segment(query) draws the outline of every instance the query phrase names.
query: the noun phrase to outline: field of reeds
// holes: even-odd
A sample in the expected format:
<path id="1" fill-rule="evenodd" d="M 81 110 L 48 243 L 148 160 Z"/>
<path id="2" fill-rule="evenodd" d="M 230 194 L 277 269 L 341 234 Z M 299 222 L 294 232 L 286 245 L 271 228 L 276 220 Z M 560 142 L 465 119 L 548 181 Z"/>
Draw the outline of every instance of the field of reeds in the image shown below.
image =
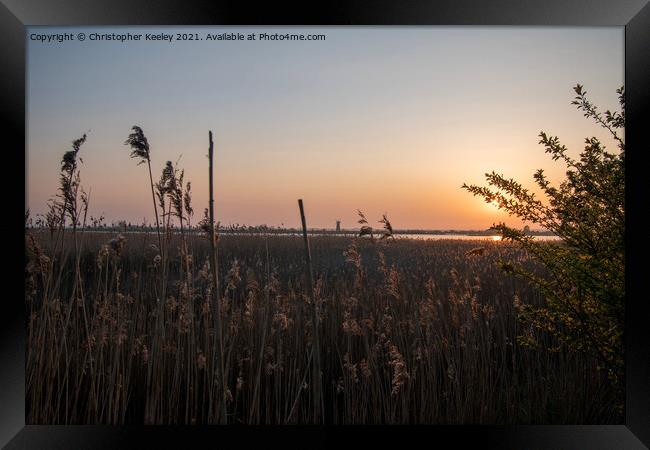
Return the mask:
<path id="1" fill-rule="evenodd" d="M 517 321 L 517 311 L 522 303 L 540 304 L 544 299 L 523 280 L 505 275 L 495 263 L 500 259 L 516 260 L 534 270 L 543 270 L 520 249 L 506 242 L 396 239 L 372 240 L 363 237 L 311 236 L 313 287 L 306 272 L 303 240 L 296 236 L 219 236 L 214 257 L 209 240 L 199 234 L 163 231 L 166 251 L 161 257 L 157 232 L 116 234 L 65 229 L 27 228 L 26 233 L 26 297 L 28 314 L 26 384 L 27 423 L 34 424 L 305 424 L 319 422 L 334 424 L 443 424 L 616 423 L 620 420 L 614 391 L 589 357 L 567 351 L 549 337 Z"/>
<path id="2" fill-rule="evenodd" d="M 135 232 L 122 222 L 123 234 L 103 226 L 103 218 L 88 217 L 90 197 L 81 185 L 78 154 L 87 136 L 76 139 L 61 160 L 60 186 L 45 215 L 25 216 L 25 297 L 27 312 L 26 405 L 28 424 L 493 424 L 591 424 L 620 423 L 622 399 L 595 362 L 584 354 L 571 352 L 546 333 L 517 319 L 523 305 L 542 305 L 545 299 L 524 280 L 505 274 L 497 263 L 502 260 L 518 262 L 533 273 L 545 276 L 544 267 L 519 247 L 508 242 L 396 239 L 386 214 L 382 218 L 383 229 L 378 235 L 360 210 L 358 236 L 308 235 L 302 199 L 299 203 L 303 236 L 266 233 L 263 229 L 219 235 L 214 209 L 212 132 L 209 136 L 209 205 L 200 221 L 193 223 L 191 183 L 184 179 L 184 172 L 167 160 L 159 180 L 154 183 L 148 142 L 141 128 L 134 126 L 126 141 L 132 156 L 147 168 L 155 222 Z"/>

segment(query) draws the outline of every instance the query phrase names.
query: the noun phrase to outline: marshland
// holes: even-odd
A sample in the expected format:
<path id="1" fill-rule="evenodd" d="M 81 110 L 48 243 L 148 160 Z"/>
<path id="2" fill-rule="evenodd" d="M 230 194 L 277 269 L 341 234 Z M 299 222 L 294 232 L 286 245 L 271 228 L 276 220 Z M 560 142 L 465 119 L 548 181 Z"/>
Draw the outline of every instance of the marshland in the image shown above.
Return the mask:
<path id="1" fill-rule="evenodd" d="M 151 181 L 152 204 L 158 224 L 132 234 L 89 225 L 88 210 L 90 200 L 81 183 L 79 154 L 85 135 L 62 158 L 61 185 L 48 213 L 35 221 L 26 215 L 27 389 L 27 421 L 34 424 L 133 423 L 158 424 L 415 424 L 613 423 L 620 419 L 620 395 L 599 368 L 599 360 L 564 346 L 554 336 L 519 319 L 523 305 L 544 306 L 544 296 L 526 280 L 504 273 L 500 264 L 508 260 L 543 278 L 549 274 L 536 258 L 514 242 L 485 239 L 397 239 L 386 215 L 375 229 L 359 210 L 359 231 L 353 236 L 322 235 L 304 228 L 304 236 L 267 233 L 220 233 L 209 207 L 200 221 L 193 220 L 191 189 L 180 168 L 168 161 L 158 182 Z M 140 127 L 134 127 L 129 141 L 134 159 L 150 163 L 148 144 Z M 564 245 L 559 241 L 545 241 L 542 246 Z"/>
<path id="2" fill-rule="evenodd" d="M 155 233 L 110 243 L 114 234 L 81 236 L 79 270 L 83 283 L 74 294 L 75 255 L 68 256 L 64 267 L 44 261 L 34 275 L 34 293 L 29 295 L 28 417 L 30 423 L 129 423 L 190 424 L 223 423 L 221 404 L 226 403 L 227 423 L 291 424 L 313 422 L 312 362 L 312 302 L 319 303 L 324 419 L 329 423 L 607 423 L 616 417 L 614 393 L 588 357 L 563 350 L 551 352 L 543 348 L 551 338 L 521 327 L 516 318 L 520 302 L 542 302 L 541 296 L 523 281 L 503 275 L 495 262 L 502 257 L 515 258 L 534 268 L 537 264 L 522 251 L 504 242 L 480 241 L 480 252 L 475 241 L 422 241 L 406 239 L 383 241 L 323 236 L 310 239 L 315 280 L 314 297 L 305 289 L 303 246 L 301 238 L 229 236 L 219 239 L 220 291 L 216 294 L 210 272 L 209 242 L 197 236 L 187 240 L 188 254 L 182 256 L 180 236 L 170 237 L 170 258 L 163 263 L 157 260 Z M 221 393 L 215 333 L 216 295 L 220 298 L 226 392 Z M 41 261 L 49 252 L 50 240 L 43 231 L 34 237 L 41 247 Z M 517 336 L 526 334 L 542 343 L 542 350 L 520 345 Z"/>
<path id="3" fill-rule="evenodd" d="M 155 42 L 67 41 L 54 45 L 28 40 L 25 249 L 26 421 L 30 424 L 432 424 L 621 424 L 624 416 L 625 378 L 623 335 L 625 320 L 625 104 L 622 29 L 593 28 L 315 27 L 303 31 L 326 35 L 326 40 L 295 42 Z M 175 27 L 164 32 L 215 34 L 223 29 Z M 151 29 L 99 30 L 143 35 Z M 247 26 L 224 31 L 249 33 Z M 260 26 L 256 33 L 278 31 Z"/>

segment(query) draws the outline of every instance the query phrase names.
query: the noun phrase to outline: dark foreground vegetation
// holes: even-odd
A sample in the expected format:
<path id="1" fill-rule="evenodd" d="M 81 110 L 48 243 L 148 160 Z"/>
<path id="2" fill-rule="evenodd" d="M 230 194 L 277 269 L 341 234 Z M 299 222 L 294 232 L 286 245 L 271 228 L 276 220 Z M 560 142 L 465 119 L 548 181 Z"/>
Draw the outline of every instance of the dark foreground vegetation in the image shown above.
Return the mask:
<path id="1" fill-rule="evenodd" d="M 503 257 L 542 275 L 544 269 L 519 248 L 505 242 L 393 240 L 376 241 L 323 235 L 311 239 L 315 283 L 313 300 L 305 286 L 302 239 L 291 237 L 225 236 L 218 240 L 220 284 L 216 293 L 211 272 L 208 240 L 198 236 L 167 235 L 169 254 L 163 262 L 158 252 L 156 233 L 131 235 L 127 239 L 113 234 L 81 233 L 76 238 L 79 252 L 66 251 L 62 264 L 50 259 L 57 245 L 46 230 L 30 230 L 26 239 L 31 263 L 26 295 L 29 313 L 27 372 L 27 423 L 136 423 L 159 424 L 252 423 L 273 424 L 313 422 L 312 301 L 319 303 L 323 419 L 328 423 L 452 423 L 456 424 L 557 423 L 610 423 L 620 421 L 617 394 L 592 358 L 557 345 L 552 336 L 516 320 L 521 304 L 541 304 L 543 298 L 524 280 L 504 275 L 495 262 Z M 59 246 L 74 249 L 73 237 L 68 232 Z M 217 323 L 216 297 L 222 302 Z M 223 358 L 223 389 L 219 357 Z M 221 323 L 221 352 L 217 324 Z M 527 336 L 523 346 L 517 336 Z"/>

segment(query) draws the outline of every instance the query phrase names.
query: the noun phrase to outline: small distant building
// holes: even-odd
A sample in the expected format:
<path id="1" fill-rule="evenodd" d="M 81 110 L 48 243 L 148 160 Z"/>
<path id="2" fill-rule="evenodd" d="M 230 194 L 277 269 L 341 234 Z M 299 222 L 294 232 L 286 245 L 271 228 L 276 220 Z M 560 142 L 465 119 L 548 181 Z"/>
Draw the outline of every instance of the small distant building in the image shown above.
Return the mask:
<path id="1" fill-rule="evenodd" d="M 341 229 L 340 226 L 341 222 L 342 221 L 338 220 L 336 222 L 336 232 L 339 233 L 340 233 Z"/>

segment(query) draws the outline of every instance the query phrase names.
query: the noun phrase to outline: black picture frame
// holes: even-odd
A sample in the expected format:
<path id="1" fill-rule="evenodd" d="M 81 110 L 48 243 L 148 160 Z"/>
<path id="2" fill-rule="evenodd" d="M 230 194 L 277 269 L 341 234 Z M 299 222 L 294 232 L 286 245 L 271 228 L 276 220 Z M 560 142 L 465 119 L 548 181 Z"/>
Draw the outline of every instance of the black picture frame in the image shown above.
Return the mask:
<path id="1" fill-rule="evenodd" d="M 650 7 L 646 0 L 593 1 L 565 0 L 500 0 L 496 1 L 466 0 L 420 1 L 358 0 L 343 2 L 289 4 L 207 1 L 141 0 L 93 1 L 2 0 L 0 7 L 0 87 L 4 177 L 6 201 L 10 203 L 1 222 L 5 243 L 9 242 L 9 263 L 3 272 L 5 292 L 0 313 L 0 442 L 7 449 L 31 448 L 94 449 L 125 447 L 169 448 L 216 447 L 250 444 L 250 439 L 266 445 L 271 443 L 306 448 L 343 443 L 358 445 L 400 445 L 418 441 L 428 447 L 447 442 L 455 447 L 473 446 L 511 449 L 638 449 L 650 446 L 650 326 L 646 323 L 650 316 L 644 281 L 647 240 L 643 236 L 642 214 L 647 192 L 642 165 L 650 92 Z M 452 426 L 383 427 L 170 427 L 52 426 L 25 425 L 25 312 L 20 284 L 23 254 L 19 216 L 25 212 L 25 124 L 26 26 L 38 25 L 155 25 L 422 25 L 625 26 L 626 154 L 626 326 L 624 338 L 626 355 L 626 399 L 625 424 L 604 426 Z"/>

